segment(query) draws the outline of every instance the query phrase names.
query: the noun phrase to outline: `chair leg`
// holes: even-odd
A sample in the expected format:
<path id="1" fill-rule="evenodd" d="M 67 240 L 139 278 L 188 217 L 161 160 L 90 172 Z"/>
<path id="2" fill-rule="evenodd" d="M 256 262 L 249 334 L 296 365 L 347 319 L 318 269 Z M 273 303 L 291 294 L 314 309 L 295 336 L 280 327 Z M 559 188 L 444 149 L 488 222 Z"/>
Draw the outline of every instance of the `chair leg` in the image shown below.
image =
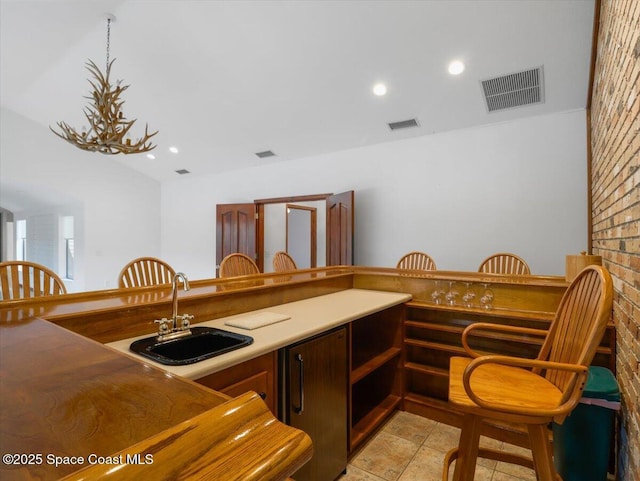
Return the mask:
<path id="1" fill-rule="evenodd" d="M 450 465 L 457 459 L 459 450 L 457 447 L 447 451 L 449 452 L 445 455 L 443 472 L 442 481 L 448 481 L 449 477 Z"/>
<path id="2" fill-rule="evenodd" d="M 553 462 L 552 449 L 547 428 L 545 425 L 528 425 L 528 429 L 535 470 L 539 481 L 557 481 L 558 477 Z"/>
<path id="3" fill-rule="evenodd" d="M 475 474 L 476 465 L 478 453 L 480 434 L 481 418 L 473 415 L 467 414 L 464 418 L 460 438 L 455 468 L 454 472 L 453 481 L 473 481 Z"/>

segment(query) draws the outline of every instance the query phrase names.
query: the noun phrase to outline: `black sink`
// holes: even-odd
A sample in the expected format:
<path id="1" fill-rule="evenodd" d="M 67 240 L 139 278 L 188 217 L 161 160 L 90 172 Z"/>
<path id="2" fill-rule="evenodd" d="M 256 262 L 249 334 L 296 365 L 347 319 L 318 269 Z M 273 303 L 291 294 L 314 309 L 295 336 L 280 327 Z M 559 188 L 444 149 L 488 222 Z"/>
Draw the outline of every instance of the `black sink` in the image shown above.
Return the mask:
<path id="1" fill-rule="evenodd" d="M 156 336 L 142 339 L 133 342 L 130 346 L 130 350 L 140 355 L 165 365 L 184 365 L 199 362 L 246 346 L 254 342 L 252 337 L 215 328 L 203 327 L 191 327 L 192 334 L 181 338 L 165 341 L 158 341 Z"/>

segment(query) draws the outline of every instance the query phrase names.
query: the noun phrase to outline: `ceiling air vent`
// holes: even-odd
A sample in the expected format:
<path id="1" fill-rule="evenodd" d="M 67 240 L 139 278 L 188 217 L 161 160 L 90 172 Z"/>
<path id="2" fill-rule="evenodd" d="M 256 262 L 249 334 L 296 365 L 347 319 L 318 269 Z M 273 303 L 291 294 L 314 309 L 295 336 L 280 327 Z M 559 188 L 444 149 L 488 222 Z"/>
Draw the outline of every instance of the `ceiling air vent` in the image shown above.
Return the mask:
<path id="1" fill-rule="evenodd" d="M 269 150 L 261 152 L 254 154 L 260 158 L 265 158 L 275 156 L 276 154 Z"/>
<path id="2" fill-rule="evenodd" d="M 175 170 L 176 173 L 180 175 L 188 174 L 191 172 L 185 169 L 178 169 L 180 170 Z"/>
<path id="3" fill-rule="evenodd" d="M 413 118 L 415 119 L 411 119 L 397 122 L 393 122 L 388 124 L 389 127 L 392 131 L 414 127 L 418 127 L 419 125 L 417 119 Z"/>
<path id="4" fill-rule="evenodd" d="M 482 87 L 486 102 L 487 108 L 489 112 L 517 107 L 526 105 L 544 103 L 543 75 L 543 66 L 537 68 L 502 76 L 481 81 Z"/>

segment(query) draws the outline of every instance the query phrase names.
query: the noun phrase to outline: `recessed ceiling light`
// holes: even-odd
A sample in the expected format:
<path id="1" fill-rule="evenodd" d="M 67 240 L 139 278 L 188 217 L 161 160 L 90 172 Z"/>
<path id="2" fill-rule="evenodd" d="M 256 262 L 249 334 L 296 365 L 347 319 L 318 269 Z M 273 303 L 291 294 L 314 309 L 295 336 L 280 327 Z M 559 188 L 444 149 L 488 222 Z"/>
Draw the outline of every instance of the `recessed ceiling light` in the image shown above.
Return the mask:
<path id="1" fill-rule="evenodd" d="M 377 96 L 383 96 L 387 93 L 387 89 L 386 85 L 382 83 L 379 83 L 373 86 L 373 93 Z"/>
<path id="2" fill-rule="evenodd" d="M 464 63 L 460 61 L 456 60 L 451 62 L 448 67 L 448 72 L 452 75 L 458 75 L 462 73 L 464 71 L 465 67 Z"/>
<path id="3" fill-rule="evenodd" d="M 173 146 L 172 146 L 168 148 L 171 153 L 177 154 L 179 151 L 177 147 Z"/>
<path id="4" fill-rule="evenodd" d="M 154 155 L 150 153 L 146 155 L 147 158 L 151 160 L 154 160 L 156 158 L 155 155 Z"/>

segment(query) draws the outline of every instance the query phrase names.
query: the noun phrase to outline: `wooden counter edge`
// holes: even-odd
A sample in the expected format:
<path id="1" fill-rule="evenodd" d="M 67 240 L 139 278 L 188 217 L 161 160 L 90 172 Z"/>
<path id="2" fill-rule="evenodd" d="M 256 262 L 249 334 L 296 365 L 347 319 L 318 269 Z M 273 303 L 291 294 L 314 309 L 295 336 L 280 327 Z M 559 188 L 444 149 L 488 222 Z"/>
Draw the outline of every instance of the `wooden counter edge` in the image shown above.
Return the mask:
<path id="1" fill-rule="evenodd" d="M 91 480 L 105 478 L 112 481 L 136 479 L 165 479 L 188 480 L 213 479 L 220 481 L 255 481 L 286 480 L 311 458 L 313 451 L 311 440 L 306 433 L 286 425 L 276 419 L 259 396 L 253 392 L 248 392 L 212 409 L 125 449 L 105 459 L 103 463 L 91 465 L 64 478 L 65 481 Z"/>

